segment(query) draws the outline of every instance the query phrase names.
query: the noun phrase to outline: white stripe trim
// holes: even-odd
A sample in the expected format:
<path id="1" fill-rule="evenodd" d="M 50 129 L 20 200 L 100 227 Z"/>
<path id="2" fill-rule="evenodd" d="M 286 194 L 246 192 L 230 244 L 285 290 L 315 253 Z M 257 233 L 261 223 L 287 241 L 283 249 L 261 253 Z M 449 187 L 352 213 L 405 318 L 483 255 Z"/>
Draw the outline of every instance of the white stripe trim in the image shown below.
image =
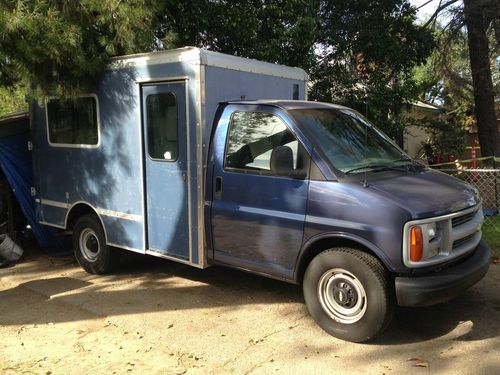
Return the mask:
<path id="1" fill-rule="evenodd" d="M 122 212 L 108 210 L 104 209 L 96 208 L 96 211 L 100 214 L 106 216 L 135 221 L 141 222 L 144 220 L 143 219 L 142 215 L 130 214 Z"/>
<path id="2" fill-rule="evenodd" d="M 64 226 L 59 225 L 51 223 L 50 223 L 43 221 L 38 221 L 38 223 L 44 225 L 53 227 L 61 229 L 64 229 L 65 231 L 66 227 Z"/>
<path id="3" fill-rule="evenodd" d="M 41 204 L 60 208 L 66 208 L 66 209 L 70 207 L 70 204 L 62 202 L 51 200 L 45 199 L 41 199 Z"/>
<path id="4" fill-rule="evenodd" d="M 123 212 L 108 210 L 107 209 L 95 208 L 95 211 L 100 215 L 122 219 L 141 222 L 144 220 L 142 215 L 131 214 Z M 73 204 L 70 204 L 53 200 L 41 199 L 41 204 L 60 208 L 68 209 L 78 203 L 82 203 L 87 204 L 86 202 L 77 202 Z"/>

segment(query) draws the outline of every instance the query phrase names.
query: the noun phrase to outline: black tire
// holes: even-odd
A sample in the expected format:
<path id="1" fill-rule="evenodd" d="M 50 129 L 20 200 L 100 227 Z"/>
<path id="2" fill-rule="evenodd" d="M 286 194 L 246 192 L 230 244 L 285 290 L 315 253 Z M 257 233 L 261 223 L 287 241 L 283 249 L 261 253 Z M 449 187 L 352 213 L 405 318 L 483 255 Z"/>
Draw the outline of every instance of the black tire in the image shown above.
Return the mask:
<path id="1" fill-rule="evenodd" d="M 97 216 L 91 214 L 80 217 L 77 221 L 73 229 L 73 246 L 75 257 L 82 268 L 89 273 L 94 274 L 105 274 L 111 271 L 114 264 L 114 252 L 106 243 L 104 231 L 100 222 Z"/>
<path id="2" fill-rule="evenodd" d="M 392 319 L 395 307 L 392 289 L 389 285 L 389 279 L 387 273 L 382 265 L 374 256 L 355 249 L 345 248 L 335 248 L 323 252 L 316 256 L 307 267 L 303 281 L 303 293 L 308 311 L 320 327 L 333 336 L 350 342 L 364 342 L 373 338 L 387 327 Z"/>

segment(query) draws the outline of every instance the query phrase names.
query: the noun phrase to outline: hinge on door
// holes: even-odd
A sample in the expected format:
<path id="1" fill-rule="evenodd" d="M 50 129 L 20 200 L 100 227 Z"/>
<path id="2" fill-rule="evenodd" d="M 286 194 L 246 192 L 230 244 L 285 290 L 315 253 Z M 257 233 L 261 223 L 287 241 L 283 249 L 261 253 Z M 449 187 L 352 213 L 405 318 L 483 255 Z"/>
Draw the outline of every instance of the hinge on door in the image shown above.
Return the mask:
<path id="1" fill-rule="evenodd" d="M 27 144 L 28 150 L 31 151 L 33 150 L 33 145 L 31 141 L 28 141 Z"/>
<path id="2" fill-rule="evenodd" d="M 36 188 L 34 187 L 32 187 L 30 188 L 31 196 L 35 196 L 36 194 Z"/>

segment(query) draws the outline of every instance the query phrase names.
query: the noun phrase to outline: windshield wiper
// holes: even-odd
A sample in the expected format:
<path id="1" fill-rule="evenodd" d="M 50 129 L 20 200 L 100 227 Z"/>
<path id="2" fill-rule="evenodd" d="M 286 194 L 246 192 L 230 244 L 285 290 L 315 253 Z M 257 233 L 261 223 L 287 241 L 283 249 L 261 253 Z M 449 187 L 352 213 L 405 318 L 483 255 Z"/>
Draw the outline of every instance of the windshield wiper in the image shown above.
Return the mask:
<path id="1" fill-rule="evenodd" d="M 366 165 L 357 167 L 344 172 L 345 174 L 349 174 L 353 172 L 367 169 L 371 169 L 373 171 L 394 170 L 395 171 L 404 171 L 408 169 L 404 166 L 393 166 L 385 164 L 368 164 Z"/>
<path id="2" fill-rule="evenodd" d="M 391 161 L 393 163 L 406 162 L 410 165 L 408 165 L 409 169 L 411 168 L 414 172 L 417 172 L 421 170 L 426 169 L 426 166 L 419 162 L 413 159 L 409 158 L 400 158 L 402 159 L 398 159 Z"/>
<path id="3" fill-rule="evenodd" d="M 402 158 L 393 160 L 389 161 L 392 163 L 404 162 L 408 162 L 413 164 L 415 161 L 413 159 L 409 158 Z"/>

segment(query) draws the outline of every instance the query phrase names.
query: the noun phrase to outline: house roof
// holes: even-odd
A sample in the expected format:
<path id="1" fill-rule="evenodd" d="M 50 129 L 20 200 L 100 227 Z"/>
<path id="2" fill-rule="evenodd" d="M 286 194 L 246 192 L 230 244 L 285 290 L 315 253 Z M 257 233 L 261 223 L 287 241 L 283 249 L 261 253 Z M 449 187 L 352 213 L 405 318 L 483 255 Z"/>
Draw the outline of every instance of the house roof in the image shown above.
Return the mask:
<path id="1" fill-rule="evenodd" d="M 409 104 L 412 105 L 412 106 L 425 111 L 436 112 L 443 112 L 443 108 L 436 106 L 432 104 L 427 103 L 420 101 L 413 101 Z"/>

